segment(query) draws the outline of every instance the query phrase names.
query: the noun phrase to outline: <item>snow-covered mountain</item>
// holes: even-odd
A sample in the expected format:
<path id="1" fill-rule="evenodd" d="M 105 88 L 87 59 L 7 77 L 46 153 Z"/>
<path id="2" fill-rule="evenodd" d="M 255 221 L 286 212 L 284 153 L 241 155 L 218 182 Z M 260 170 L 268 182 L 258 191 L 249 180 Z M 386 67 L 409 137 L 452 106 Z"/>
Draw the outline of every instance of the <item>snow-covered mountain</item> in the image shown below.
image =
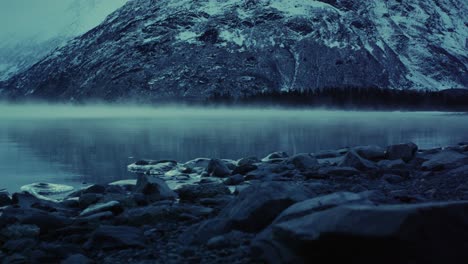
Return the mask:
<path id="1" fill-rule="evenodd" d="M 55 0 L 32 1 L 28 0 L 17 0 L 9 2 L 0 2 L 0 22 L 3 26 L 0 30 L 0 81 L 5 80 L 14 75 L 25 70 L 48 54 L 56 48 L 65 45 L 67 41 L 89 30 L 98 25 L 112 12 L 123 5 L 128 0 L 62 0 L 58 2 Z"/>
<path id="2" fill-rule="evenodd" d="M 39 97 L 51 99 L 78 100 L 97 98 L 108 100 L 125 100 L 129 98 L 202 98 L 215 94 L 245 95 L 267 90 L 298 90 L 355 86 L 414 89 L 468 88 L 468 3 L 463 0 L 246 0 L 130 0 L 127 4 L 108 17 L 102 24 L 57 50 L 29 69 L 3 84 L 3 96 L 16 97 Z"/>

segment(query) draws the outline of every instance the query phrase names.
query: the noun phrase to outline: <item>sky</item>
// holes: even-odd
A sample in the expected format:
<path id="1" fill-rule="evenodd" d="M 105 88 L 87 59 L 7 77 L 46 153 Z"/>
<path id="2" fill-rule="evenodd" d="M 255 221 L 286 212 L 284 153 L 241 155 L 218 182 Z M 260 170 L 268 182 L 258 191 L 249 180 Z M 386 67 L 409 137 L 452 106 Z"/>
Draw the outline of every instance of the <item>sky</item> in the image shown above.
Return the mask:
<path id="1" fill-rule="evenodd" d="M 65 35 L 70 34 L 74 35 L 83 33 L 97 25 L 105 19 L 105 17 L 123 5 L 127 0 L 0 0 L 0 41 L 19 41 L 33 38 L 39 40 L 46 40 L 61 34 Z"/>

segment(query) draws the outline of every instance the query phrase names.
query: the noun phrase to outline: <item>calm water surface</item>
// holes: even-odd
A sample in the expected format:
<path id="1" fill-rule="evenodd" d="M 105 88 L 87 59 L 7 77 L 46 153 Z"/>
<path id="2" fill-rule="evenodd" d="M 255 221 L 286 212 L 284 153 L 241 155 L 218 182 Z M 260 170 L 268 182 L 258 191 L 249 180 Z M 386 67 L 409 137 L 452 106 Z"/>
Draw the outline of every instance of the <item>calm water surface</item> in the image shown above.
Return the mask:
<path id="1" fill-rule="evenodd" d="M 423 148 L 444 146 L 468 140 L 468 115 L 439 113 L 371 112 L 360 112 L 279 110 L 231 109 L 192 109 L 181 107 L 159 109 L 128 106 L 85 106 L 81 107 L 36 105 L 20 106 L 2 105 L 0 109 L 0 188 L 16 191 L 23 185 L 35 182 L 45 182 L 60 183 L 78 186 L 84 183 L 100 183 L 135 177 L 127 171 L 126 166 L 138 159 L 170 159 L 185 161 L 199 157 L 212 157 L 236 159 L 247 156 L 262 157 L 273 151 L 282 150 L 290 154 L 340 148 L 346 146 L 367 145 L 371 144 L 383 146 L 395 143 L 413 141 Z"/>

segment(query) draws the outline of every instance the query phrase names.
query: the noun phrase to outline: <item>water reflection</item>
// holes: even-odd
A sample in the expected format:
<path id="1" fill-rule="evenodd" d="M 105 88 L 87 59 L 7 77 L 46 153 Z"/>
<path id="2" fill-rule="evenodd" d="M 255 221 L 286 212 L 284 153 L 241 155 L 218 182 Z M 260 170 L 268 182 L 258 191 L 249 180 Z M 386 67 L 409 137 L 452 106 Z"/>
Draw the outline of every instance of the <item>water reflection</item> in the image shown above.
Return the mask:
<path id="1" fill-rule="evenodd" d="M 0 118 L 0 187 L 12 189 L 34 181 L 50 181 L 78 185 L 82 182 L 105 182 L 133 177 L 126 169 L 126 165 L 137 159 L 172 159 L 184 161 L 199 157 L 239 158 L 246 156 L 263 156 L 273 151 L 283 150 L 289 153 L 311 152 L 348 146 L 374 144 L 384 146 L 394 143 L 412 141 L 425 148 L 455 144 L 468 138 L 468 117 L 464 115 L 449 115 L 434 113 L 353 113 L 317 111 L 261 111 L 233 110 L 229 111 L 217 109 L 212 111 L 171 109 L 161 110 L 153 110 L 152 114 L 121 116 L 117 114 L 101 115 L 68 115 L 52 118 L 43 112 L 41 117 L 28 118 L 28 115 L 12 118 Z"/>

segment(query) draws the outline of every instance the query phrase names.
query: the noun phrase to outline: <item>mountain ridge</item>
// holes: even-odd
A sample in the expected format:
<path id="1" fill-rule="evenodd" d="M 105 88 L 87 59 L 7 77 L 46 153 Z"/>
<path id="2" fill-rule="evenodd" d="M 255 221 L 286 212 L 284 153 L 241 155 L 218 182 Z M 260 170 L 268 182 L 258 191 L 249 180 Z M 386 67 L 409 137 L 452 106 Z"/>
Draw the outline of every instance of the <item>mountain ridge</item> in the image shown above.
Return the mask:
<path id="1" fill-rule="evenodd" d="M 112 101 L 134 98 L 152 99 L 177 98 L 206 98 L 215 93 L 228 93 L 235 96 L 248 95 L 272 90 L 289 91 L 353 86 L 407 89 L 429 89 L 468 88 L 467 64 L 468 14 L 466 3 L 458 0 L 426 1 L 407 0 L 373 1 L 327 0 L 320 1 L 202 0 L 197 1 L 151 0 L 132 0 L 108 17 L 104 22 L 43 59 L 25 72 L 15 76 L 3 84 L 0 96 L 14 98 L 46 98 L 64 100 L 102 99 Z"/>

